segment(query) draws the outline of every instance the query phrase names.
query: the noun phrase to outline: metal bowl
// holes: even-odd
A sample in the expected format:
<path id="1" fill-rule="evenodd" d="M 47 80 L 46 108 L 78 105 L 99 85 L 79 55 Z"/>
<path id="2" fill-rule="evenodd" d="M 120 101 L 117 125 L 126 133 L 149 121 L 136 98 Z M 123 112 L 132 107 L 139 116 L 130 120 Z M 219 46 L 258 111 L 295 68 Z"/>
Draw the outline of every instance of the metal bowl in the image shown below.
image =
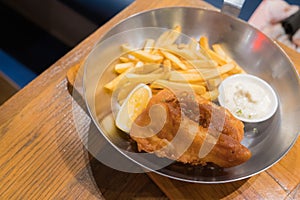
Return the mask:
<path id="1" fill-rule="evenodd" d="M 296 141 L 300 130 L 299 115 L 300 117 L 300 97 L 299 76 L 290 60 L 277 44 L 262 33 L 245 22 L 220 12 L 190 7 L 172 7 L 152 10 L 137 14 L 124 20 L 108 31 L 95 47 L 88 57 L 84 65 L 85 70 L 83 82 L 86 102 L 91 116 L 99 131 L 115 149 L 123 155 L 139 165 L 162 175 L 179 180 L 200 183 L 221 183 L 244 179 L 259 173 L 268 168 L 278 161 L 286 154 Z M 109 64 L 121 54 L 119 46 L 124 43 L 129 43 L 134 46 L 140 46 L 146 38 L 156 38 L 166 29 L 170 29 L 176 25 L 181 25 L 183 33 L 191 37 L 198 38 L 202 35 L 208 36 L 210 43 L 220 43 L 233 58 L 250 74 L 260 77 L 271 85 L 277 94 L 279 105 L 275 115 L 270 119 L 261 123 L 245 124 L 245 136 L 242 143 L 249 148 L 252 153 L 251 159 L 241 165 L 232 168 L 220 169 L 213 167 L 193 167 L 177 163 L 173 163 L 160 169 L 152 161 L 152 157 L 137 158 L 136 154 L 132 155 L 131 152 L 135 153 L 135 148 L 129 148 L 130 138 L 116 130 L 105 131 L 100 121 L 110 112 L 106 109 L 111 107 L 110 96 L 100 88 L 113 76 L 105 70 Z M 159 28 L 148 28 L 150 27 L 161 27 Z"/>

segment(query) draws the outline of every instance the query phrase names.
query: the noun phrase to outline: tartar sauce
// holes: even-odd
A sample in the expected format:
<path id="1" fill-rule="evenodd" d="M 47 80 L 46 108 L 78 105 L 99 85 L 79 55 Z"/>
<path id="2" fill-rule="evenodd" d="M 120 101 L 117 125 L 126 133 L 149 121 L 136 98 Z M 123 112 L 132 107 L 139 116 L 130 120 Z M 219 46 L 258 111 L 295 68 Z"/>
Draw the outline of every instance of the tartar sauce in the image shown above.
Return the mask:
<path id="1" fill-rule="evenodd" d="M 225 107 L 235 116 L 240 119 L 244 121 L 251 122 L 257 122 L 265 120 L 270 117 L 274 114 L 277 108 L 278 103 L 276 95 L 274 91 L 269 84 L 255 76 L 251 75 L 243 74 L 238 75 L 234 75 L 230 77 L 225 79 L 221 84 L 219 88 L 219 101 L 221 105 Z"/>
<path id="2" fill-rule="evenodd" d="M 271 105 L 271 101 L 268 95 L 266 95 L 264 89 L 258 85 L 254 83 L 250 82 L 235 82 L 224 88 L 224 101 L 227 108 L 232 112 L 234 112 L 237 116 L 245 118 L 252 119 L 260 118 L 266 115 L 266 113 L 270 110 L 269 106 Z"/>

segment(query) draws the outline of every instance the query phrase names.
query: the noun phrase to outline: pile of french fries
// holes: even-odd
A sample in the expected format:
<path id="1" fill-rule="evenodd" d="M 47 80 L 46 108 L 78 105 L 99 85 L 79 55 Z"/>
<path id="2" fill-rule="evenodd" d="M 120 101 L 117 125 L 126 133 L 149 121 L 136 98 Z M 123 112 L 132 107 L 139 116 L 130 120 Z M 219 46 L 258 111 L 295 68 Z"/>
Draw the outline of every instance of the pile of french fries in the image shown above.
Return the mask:
<path id="1" fill-rule="evenodd" d="M 108 90 L 112 92 L 118 90 L 118 99 L 120 103 L 124 99 L 137 84 L 143 83 L 149 85 L 154 93 L 159 90 L 164 88 L 179 89 L 183 90 L 188 89 L 192 89 L 196 94 L 200 95 L 209 100 L 215 100 L 218 96 L 218 92 L 217 88 L 223 79 L 233 74 L 244 73 L 243 69 L 225 52 L 220 44 L 213 44 L 210 48 L 207 36 L 202 36 L 199 40 L 193 39 L 187 44 L 181 43 L 175 43 L 181 33 L 181 27 L 177 25 L 174 29 L 164 32 L 156 41 L 152 39 L 146 39 L 143 48 L 137 49 L 132 48 L 129 44 L 123 44 L 121 47 L 124 54 L 120 57 L 118 63 L 113 67 L 118 76 L 104 86 Z"/>

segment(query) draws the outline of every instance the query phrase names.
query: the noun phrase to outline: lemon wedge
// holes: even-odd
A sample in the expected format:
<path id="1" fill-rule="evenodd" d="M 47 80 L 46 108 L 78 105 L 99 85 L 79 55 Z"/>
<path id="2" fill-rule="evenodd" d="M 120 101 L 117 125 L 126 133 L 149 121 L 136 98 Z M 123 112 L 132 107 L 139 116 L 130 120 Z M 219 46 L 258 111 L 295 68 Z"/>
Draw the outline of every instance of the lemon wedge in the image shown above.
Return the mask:
<path id="1" fill-rule="evenodd" d="M 127 133 L 129 133 L 129 132 L 134 121 L 143 111 L 147 106 L 148 103 L 152 96 L 152 92 L 149 86 L 148 86 L 144 84 L 139 84 L 131 91 L 124 101 L 117 114 L 116 121 L 116 126 L 123 131 Z"/>

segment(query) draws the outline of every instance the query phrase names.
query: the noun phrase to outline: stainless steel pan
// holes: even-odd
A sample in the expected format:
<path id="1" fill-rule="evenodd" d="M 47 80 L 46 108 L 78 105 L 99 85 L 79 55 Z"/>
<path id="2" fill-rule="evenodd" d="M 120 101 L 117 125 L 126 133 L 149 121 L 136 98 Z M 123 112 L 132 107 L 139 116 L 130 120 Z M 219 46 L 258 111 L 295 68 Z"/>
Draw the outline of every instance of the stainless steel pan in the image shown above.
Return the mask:
<path id="1" fill-rule="evenodd" d="M 277 44 L 262 33 L 245 22 L 222 12 L 190 7 L 171 7 L 152 10 L 137 14 L 126 19 L 118 24 L 105 34 L 90 54 L 84 66 L 85 70 L 83 82 L 85 99 L 92 119 L 99 131 L 110 144 L 122 155 L 142 167 L 168 177 L 184 181 L 200 183 L 217 183 L 228 182 L 243 179 L 254 175 L 268 168 L 278 161 L 286 154 L 296 141 L 300 130 L 299 118 L 300 114 L 300 97 L 299 76 L 290 60 Z M 241 142 L 250 149 L 253 155 L 249 161 L 239 166 L 226 169 L 195 167 L 189 167 L 185 165 L 174 163 L 159 169 L 151 157 L 140 157 L 134 154 L 136 150 L 130 147 L 130 138 L 115 129 L 107 131 L 101 121 L 110 111 L 106 110 L 111 104 L 110 96 L 101 91 L 101 87 L 112 76 L 105 72 L 108 65 L 121 54 L 119 46 L 127 42 L 134 46 L 139 46 L 147 38 L 151 37 L 155 39 L 165 30 L 178 24 L 182 26 L 182 32 L 191 37 L 197 38 L 201 35 L 208 36 L 210 43 L 221 43 L 228 53 L 249 73 L 257 76 L 268 82 L 278 94 L 279 106 L 275 115 L 269 120 L 263 123 L 253 124 L 245 124 L 245 139 Z M 258 132 L 253 132 L 253 127 L 257 128 Z M 223 10 L 228 10 L 226 5 Z"/>

